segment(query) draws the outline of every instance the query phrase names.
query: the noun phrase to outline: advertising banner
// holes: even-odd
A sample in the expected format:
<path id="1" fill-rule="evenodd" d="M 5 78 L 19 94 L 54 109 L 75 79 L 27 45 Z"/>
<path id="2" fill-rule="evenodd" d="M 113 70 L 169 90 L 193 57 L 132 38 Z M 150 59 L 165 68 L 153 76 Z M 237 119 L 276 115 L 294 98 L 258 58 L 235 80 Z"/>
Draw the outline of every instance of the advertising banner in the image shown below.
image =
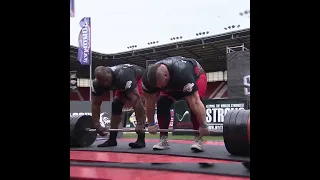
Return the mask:
<path id="1" fill-rule="evenodd" d="M 133 128 L 135 127 L 137 122 L 136 119 L 135 114 L 132 110 L 132 112 L 128 112 L 127 120 L 126 123 L 125 127 L 128 128 Z M 173 122 L 174 116 L 173 118 L 174 112 L 173 114 L 173 109 L 170 110 L 171 114 L 171 118 L 170 121 L 169 128 L 172 128 L 173 126 Z M 158 125 L 157 112 L 156 110 L 155 112 L 154 119 L 156 124 Z M 146 124 L 148 122 L 147 118 L 146 120 Z"/>
<path id="2" fill-rule="evenodd" d="M 221 130 L 223 129 L 224 115 L 230 110 L 248 109 L 248 103 L 246 99 L 207 99 L 203 101 L 205 105 L 206 111 L 206 119 L 208 126 L 209 130 L 215 130 L 213 129 Z M 176 129 L 193 129 L 193 125 L 191 121 L 191 112 L 189 107 L 187 101 L 183 100 L 179 101 L 177 101 L 174 105 L 174 119 L 173 128 Z M 172 133 L 175 135 L 184 135 L 191 134 L 193 133 L 177 132 Z M 212 134 L 215 135 L 222 135 L 218 133 L 216 134 Z"/>
<path id="3" fill-rule="evenodd" d="M 75 17 L 75 13 L 74 0 L 70 0 L 70 17 Z"/>
<path id="4" fill-rule="evenodd" d="M 91 23 L 91 18 L 89 17 L 85 17 L 79 22 L 81 29 L 79 33 L 78 40 L 79 45 L 78 52 L 78 56 L 77 58 L 81 65 L 90 65 L 91 63 Z"/>
<path id="5" fill-rule="evenodd" d="M 70 116 L 73 115 L 92 115 L 91 110 L 91 102 L 89 101 L 70 101 Z M 103 101 L 100 108 L 101 109 L 100 118 L 100 124 L 101 126 L 106 128 L 107 130 L 110 126 L 111 112 L 111 106 L 112 102 L 107 101 Z M 123 133 L 119 131 L 118 136 L 121 137 Z M 123 128 L 121 123 L 119 128 Z"/>

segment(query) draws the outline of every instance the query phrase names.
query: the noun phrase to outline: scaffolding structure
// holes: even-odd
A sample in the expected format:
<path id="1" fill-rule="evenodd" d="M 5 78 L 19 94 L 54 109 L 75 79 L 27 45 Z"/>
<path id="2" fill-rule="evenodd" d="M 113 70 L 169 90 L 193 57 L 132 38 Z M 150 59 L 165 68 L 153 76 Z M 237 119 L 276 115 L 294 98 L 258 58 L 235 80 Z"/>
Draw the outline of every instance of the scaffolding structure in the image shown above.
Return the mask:
<path id="1" fill-rule="evenodd" d="M 249 49 L 245 47 L 244 42 L 242 45 L 238 46 L 234 46 L 232 47 L 226 46 L 226 53 L 229 53 L 239 51 L 249 51 Z"/>

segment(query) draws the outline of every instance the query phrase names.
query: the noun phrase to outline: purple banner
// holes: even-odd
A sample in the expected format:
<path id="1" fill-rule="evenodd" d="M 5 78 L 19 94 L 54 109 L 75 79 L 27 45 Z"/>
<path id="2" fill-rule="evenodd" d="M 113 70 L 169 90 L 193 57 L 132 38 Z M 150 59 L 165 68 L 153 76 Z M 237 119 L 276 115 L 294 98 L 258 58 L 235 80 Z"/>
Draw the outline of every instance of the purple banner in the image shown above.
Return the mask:
<path id="1" fill-rule="evenodd" d="M 70 0 L 70 17 L 75 17 L 75 11 L 74 4 L 74 0 Z"/>
<path id="2" fill-rule="evenodd" d="M 80 22 L 81 31 L 80 32 L 78 38 L 79 45 L 78 52 L 78 56 L 77 58 L 79 62 L 83 65 L 90 65 L 91 63 L 91 18 L 89 17 L 84 17 Z"/>

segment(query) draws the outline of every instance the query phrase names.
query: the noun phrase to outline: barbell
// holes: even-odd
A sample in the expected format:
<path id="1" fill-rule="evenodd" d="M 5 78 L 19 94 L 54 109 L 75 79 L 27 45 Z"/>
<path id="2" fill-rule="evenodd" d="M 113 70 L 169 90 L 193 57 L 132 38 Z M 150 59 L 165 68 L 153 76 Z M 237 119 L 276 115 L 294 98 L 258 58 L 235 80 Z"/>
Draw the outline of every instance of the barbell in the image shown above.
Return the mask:
<path id="1" fill-rule="evenodd" d="M 188 129 L 157 129 L 157 132 L 199 132 L 198 130 Z M 108 132 L 112 131 L 123 132 L 135 132 L 137 131 L 133 128 L 124 128 L 122 129 L 109 129 L 105 130 Z M 220 130 L 209 130 L 209 132 L 221 133 L 224 131 Z M 94 132 L 96 132 L 96 129 L 92 129 L 88 128 L 86 129 L 85 130 L 85 131 Z M 143 132 L 148 132 L 148 129 L 142 129 L 144 130 L 140 130 Z"/>
<path id="2" fill-rule="evenodd" d="M 210 130 L 211 133 L 222 133 L 223 135 L 224 143 L 227 150 L 230 154 L 238 156 L 250 156 L 250 110 L 230 110 L 225 114 L 224 119 L 223 126 L 223 130 Z M 97 134 L 92 119 L 91 115 L 74 115 L 70 117 L 70 147 L 88 147 L 92 145 L 97 138 Z M 157 132 L 198 132 L 198 130 L 188 129 L 158 129 Z M 121 129 L 106 129 L 106 131 L 133 132 L 135 132 L 134 128 L 125 128 Z M 145 129 L 142 131 L 146 132 L 149 130 Z"/>

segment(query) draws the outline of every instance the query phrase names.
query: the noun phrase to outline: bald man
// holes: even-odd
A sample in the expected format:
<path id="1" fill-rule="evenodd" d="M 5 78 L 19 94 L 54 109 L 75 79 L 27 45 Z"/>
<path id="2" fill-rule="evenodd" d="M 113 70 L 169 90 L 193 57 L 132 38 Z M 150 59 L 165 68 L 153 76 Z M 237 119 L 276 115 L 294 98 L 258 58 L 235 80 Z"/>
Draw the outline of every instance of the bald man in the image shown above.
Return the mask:
<path id="1" fill-rule="evenodd" d="M 145 69 L 136 65 L 124 64 L 115 66 L 111 67 L 98 66 L 94 71 L 95 79 L 93 80 L 92 93 L 92 119 L 95 125 L 98 134 L 102 136 L 106 135 L 104 131 L 99 122 L 100 114 L 100 107 L 102 103 L 102 95 L 107 91 L 112 90 L 116 90 L 114 99 L 112 103 L 111 129 L 118 129 L 119 125 L 121 121 L 122 110 L 124 105 L 127 101 L 130 101 L 132 105 L 136 115 L 137 125 L 136 124 L 137 141 L 133 143 L 129 143 L 130 148 L 141 148 L 145 147 L 145 133 L 140 130 L 144 129 L 146 120 L 145 115 L 144 109 L 141 97 L 143 93 L 141 83 L 142 85 L 142 76 L 145 70 Z M 97 146 L 100 147 L 104 147 L 117 146 L 117 142 L 116 139 L 118 132 L 111 132 L 108 140 Z"/>
<path id="2" fill-rule="evenodd" d="M 146 111 L 148 122 L 148 130 L 152 135 L 157 133 L 157 127 L 154 122 L 155 103 L 157 103 L 157 118 L 160 129 L 168 129 L 170 121 L 170 109 L 174 102 L 175 101 L 185 98 L 188 102 L 191 112 L 191 120 L 195 129 L 200 131 L 196 133 L 194 143 L 191 147 L 192 150 L 203 152 L 202 140 L 202 136 L 208 134 L 208 128 L 205 117 L 205 108 L 202 99 L 205 94 L 207 86 L 207 80 L 206 73 L 198 62 L 194 59 L 186 58 L 178 56 L 165 59 L 157 62 L 149 67 L 145 72 L 142 79 L 142 86 L 145 98 Z M 168 149 L 169 145 L 167 139 L 169 134 L 161 132 L 160 135 L 160 142 L 153 146 L 153 149 L 158 150 Z"/>

